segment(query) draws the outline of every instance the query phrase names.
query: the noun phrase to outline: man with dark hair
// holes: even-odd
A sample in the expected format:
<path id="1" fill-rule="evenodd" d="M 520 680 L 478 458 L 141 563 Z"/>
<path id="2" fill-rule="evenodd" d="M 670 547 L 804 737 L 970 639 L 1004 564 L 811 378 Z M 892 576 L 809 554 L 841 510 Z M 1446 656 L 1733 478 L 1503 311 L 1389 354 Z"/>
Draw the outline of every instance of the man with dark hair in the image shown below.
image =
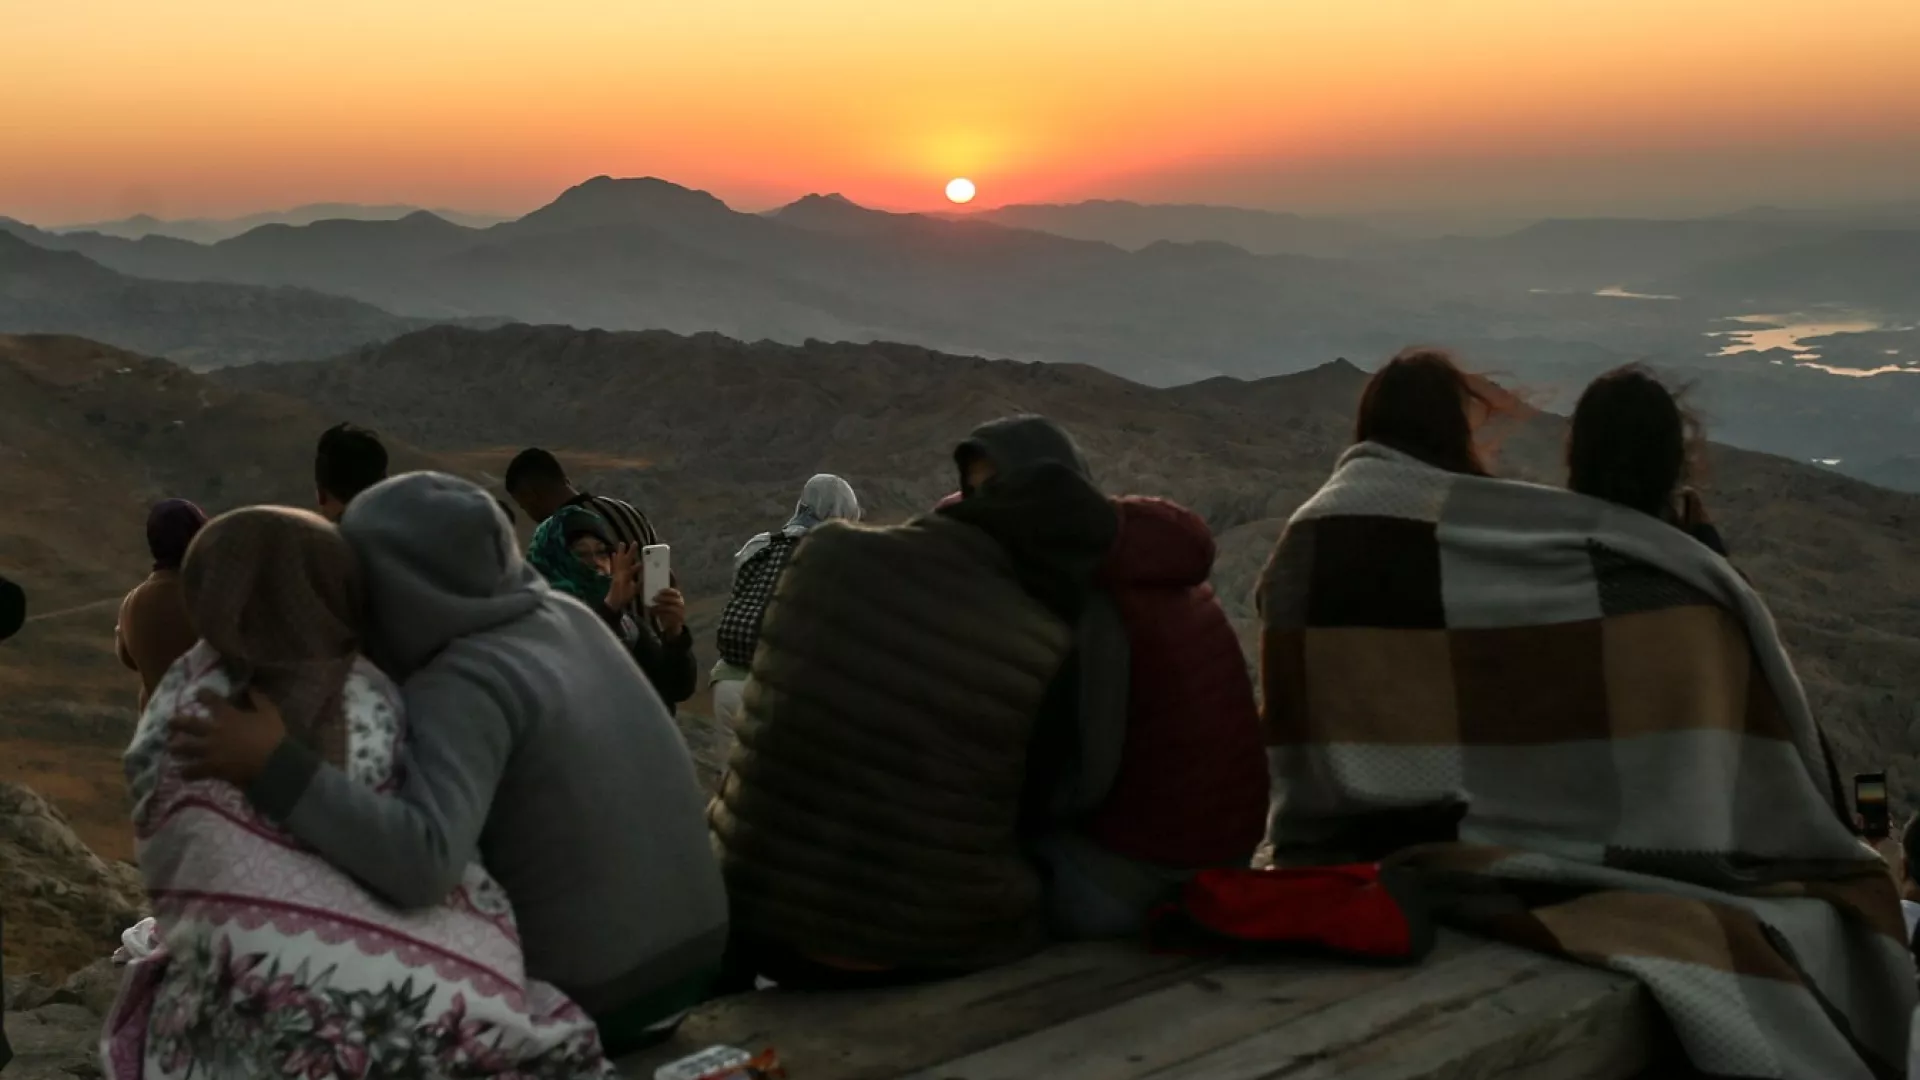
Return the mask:
<path id="1" fill-rule="evenodd" d="M 510 497 L 526 513 L 536 528 L 564 507 L 578 505 L 604 520 L 616 544 L 632 546 L 637 562 L 639 549 L 662 542 L 645 514 L 623 500 L 589 493 L 576 488 L 555 456 L 545 449 L 529 448 L 517 454 L 508 467 L 503 482 Z M 653 597 L 636 595 L 627 610 L 642 637 L 633 651 L 636 660 L 670 708 L 690 698 L 698 682 L 691 631 L 684 622 L 684 603 L 675 592 L 668 590 L 677 603 L 662 605 Z"/>
<path id="2" fill-rule="evenodd" d="M 508 466 L 504 481 L 506 491 L 536 526 L 567 505 L 581 506 L 595 513 L 608 523 L 617 542 L 641 547 L 661 543 L 646 515 L 625 501 L 580 491 L 575 487 L 554 454 L 539 448 L 529 448 L 519 453 Z"/>
<path id="3" fill-rule="evenodd" d="M 337 524 L 354 496 L 388 478 L 388 452 L 373 431 L 348 423 L 341 423 L 325 431 L 319 441 L 315 462 L 315 477 L 318 511 L 322 516 Z"/>

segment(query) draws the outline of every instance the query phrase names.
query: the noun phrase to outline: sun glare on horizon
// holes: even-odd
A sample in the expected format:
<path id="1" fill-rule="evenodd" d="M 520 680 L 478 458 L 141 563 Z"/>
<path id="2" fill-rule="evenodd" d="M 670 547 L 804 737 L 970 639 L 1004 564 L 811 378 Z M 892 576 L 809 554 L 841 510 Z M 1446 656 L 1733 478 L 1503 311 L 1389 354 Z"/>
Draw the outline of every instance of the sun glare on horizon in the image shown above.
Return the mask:
<path id="1" fill-rule="evenodd" d="M 945 193 L 950 202 L 957 204 L 964 204 L 973 200 L 976 194 L 976 187 L 971 180 L 964 178 L 954 178 L 946 186 Z"/>

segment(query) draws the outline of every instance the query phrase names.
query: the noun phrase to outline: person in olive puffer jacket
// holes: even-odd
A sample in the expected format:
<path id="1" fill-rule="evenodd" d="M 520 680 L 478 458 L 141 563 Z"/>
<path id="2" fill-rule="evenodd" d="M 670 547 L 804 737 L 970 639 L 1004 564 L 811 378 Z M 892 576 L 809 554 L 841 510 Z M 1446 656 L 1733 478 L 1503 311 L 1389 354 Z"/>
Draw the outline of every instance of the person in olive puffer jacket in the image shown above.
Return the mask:
<path id="1" fill-rule="evenodd" d="M 1124 633 L 1111 617 L 1121 662 L 1087 662 L 1080 627 L 1118 523 L 1112 506 L 1086 479 L 1084 463 L 1063 432 L 1035 417 L 984 426 L 956 454 L 967 497 L 906 526 L 884 530 L 821 525 L 795 550 L 767 614 L 746 695 L 738 748 L 710 813 L 733 906 L 734 974 L 747 967 L 788 987 L 868 985 L 956 974 L 1013 960 L 1046 942 L 1045 887 L 1028 841 L 1065 810 L 1091 810 L 1111 777 L 1082 776 L 1075 750 L 1083 700 L 1124 722 Z"/>
<path id="2" fill-rule="evenodd" d="M 986 968 L 1019 958 L 1045 944 L 1041 882 L 1021 846 L 1020 820 L 1029 740 L 1047 690 L 1072 641 L 1068 625 L 1024 592 L 1005 552 L 984 532 L 939 515 L 879 530 L 828 522 L 792 553 L 762 627 L 733 756 L 708 813 L 731 905 L 731 976 L 765 975 L 787 988 L 857 986 L 921 980 Z"/>

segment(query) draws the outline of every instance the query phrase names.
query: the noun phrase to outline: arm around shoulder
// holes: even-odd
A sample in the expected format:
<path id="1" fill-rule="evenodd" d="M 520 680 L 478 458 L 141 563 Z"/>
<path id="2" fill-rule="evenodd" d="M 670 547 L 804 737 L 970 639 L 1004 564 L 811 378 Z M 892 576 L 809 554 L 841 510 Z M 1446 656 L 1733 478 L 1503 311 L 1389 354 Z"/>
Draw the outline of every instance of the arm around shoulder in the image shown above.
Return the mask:
<path id="1" fill-rule="evenodd" d="M 248 792 L 254 803 L 337 866 L 398 907 L 415 908 L 439 904 L 460 881 L 468 865 L 478 860 L 478 841 L 512 748 L 512 726 L 504 706 L 487 686 L 459 672 L 426 672 L 417 675 L 404 689 L 408 731 L 405 780 L 397 792 L 386 795 L 352 781 L 339 769 L 321 762 L 312 751 L 288 740 Z"/>

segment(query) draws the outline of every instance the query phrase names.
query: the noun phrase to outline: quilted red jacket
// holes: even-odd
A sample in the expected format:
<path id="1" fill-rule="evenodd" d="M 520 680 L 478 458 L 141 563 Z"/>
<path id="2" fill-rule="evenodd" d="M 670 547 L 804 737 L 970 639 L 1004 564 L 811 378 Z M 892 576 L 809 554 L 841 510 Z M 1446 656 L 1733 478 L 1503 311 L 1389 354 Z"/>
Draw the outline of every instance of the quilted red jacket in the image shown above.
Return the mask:
<path id="1" fill-rule="evenodd" d="M 1117 855 L 1182 869 L 1246 864 L 1264 835 L 1269 797 L 1269 774 L 1252 681 L 1234 631 L 1208 582 L 1215 556 L 1214 539 L 1202 518 L 1167 500 L 1141 497 L 1116 498 L 1122 529 L 1098 580 L 1117 603 L 1129 633 L 1131 674 L 1128 728 L 1119 773 L 1107 799 L 1091 820 L 1088 835 Z"/>

